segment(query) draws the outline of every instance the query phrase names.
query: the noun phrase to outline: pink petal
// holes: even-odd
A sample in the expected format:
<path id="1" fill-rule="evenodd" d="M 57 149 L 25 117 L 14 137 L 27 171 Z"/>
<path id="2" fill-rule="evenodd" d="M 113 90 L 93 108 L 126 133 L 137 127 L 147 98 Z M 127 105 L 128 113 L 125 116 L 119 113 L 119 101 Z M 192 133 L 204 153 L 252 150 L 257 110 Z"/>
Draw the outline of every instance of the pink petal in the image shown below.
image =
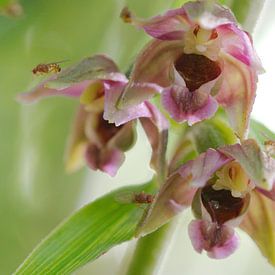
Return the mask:
<path id="1" fill-rule="evenodd" d="M 137 230 L 137 235 L 144 235 L 150 233 L 169 221 L 172 218 L 191 205 L 192 200 L 197 188 L 190 186 L 190 178 L 183 178 L 177 173 L 168 178 L 167 182 L 162 186 L 158 194 L 152 207 L 144 218 Z"/>
<path id="2" fill-rule="evenodd" d="M 145 103 L 141 103 L 137 105 L 135 105 L 131 107 L 126 107 L 122 109 L 118 109 L 116 105 L 123 92 L 124 86 L 122 85 L 114 85 L 113 87 L 105 91 L 105 100 L 104 115 L 104 119 L 109 121 L 111 123 L 115 123 L 117 127 L 118 126 L 134 119 L 141 117 L 149 117 L 152 115 L 151 114 L 147 107 Z M 141 85 L 140 88 L 141 92 L 148 91 L 149 94 L 150 92 L 150 86 L 149 88 L 145 85 Z"/>
<path id="3" fill-rule="evenodd" d="M 171 85 L 173 81 L 174 69 L 174 62 L 177 58 L 183 51 L 183 46 L 181 41 L 168 41 L 154 40 L 149 42 L 145 47 L 140 53 L 137 58 L 130 77 L 130 81 L 129 86 L 133 83 L 154 83 L 162 87 L 167 87 Z"/>
<path id="4" fill-rule="evenodd" d="M 209 149 L 205 152 L 200 155 L 194 160 L 192 160 L 180 167 L 178 171 L 182 178 L 189 179 L 190 184 L 196 188 L 204 186 L 206 183 L 218 169 L 231 160 L 230 158 L 219 152 L 213 149 Z"/>
<path id="5" fill-rule="evenodd" d="M 143 234 L 151 232 L 162 225 L 166 223 L 173 217 L 178 214 L 187 207 L 190 206 L 197 188 L 203 186 L 214 173 L 214 172 L 231 159 L 218 152 L 210 148 L 207 152 L 202 154 L 194 160 L 189 161 L 184 165 L 175 173 L 170 176 L 165 184 L 161 188 L 152 207 L 145 218 L 144 221 L 138 231 Z"/>
<path id="6" fill-rule="evenodd" d="M 95 145 L 91 144 L 90 144 L 87 149 L 85 155 L 86 162 L 89 167 L 93 170 L 97 170 L 98 169 L 108 174 L 113 177 L 114 176 L 115 176 L 118 170 L 123 163 L 125 159 L 124 153 L 119 150 L 114 148 L 110 150 L 102 148 L 103 149 L 101 149 Z"/>
<path id="7" fill-rule="evenodd" d="M 112 60 L 106 56 L 102 55 L 95 55 L 91 57 L 87 57 L 78 63 L 67 68 L 60 73 L 50 77 L 38 85 L 33 89 L 30 92 L 21 94 L 18 96 L 18 100 L 25 102 L 34 102 L 45 97 L 52 96 L 60 96 L 79 97 L 84 89 L 92 82 L 96 80 L 101 80 L 107 85 L 113 85 L 115 81 L 115 83 L 127 83 L 128 81 L 124 74 L 119 73 L 118 68 Z"/>
<path id="8" fill-rule="evenodd" d="M 239 239 L 232 228 L 228 226 L 224 225 L 218 227 L 217 224 L 202 220 L 193 220 L 189 225 L 188 230 L 190 239 L 195 250 L 200 253 L 204 250 L 206 250 L 209 257 L 217 259 L 222 259 L 227 257 L 231 255 L 238 247 L 239 243 Z"/>
<path id="9" fill-rule="evenodd" d="M 164 175 L 166 167 L 165 168 L 166 161 L 165 156 L 167 144 L 168 136 L 168 132 L 167 130 L 169 125 L 167 120 L 157 108 L 152 104 L 148 102 L 145 102 L 146 105 L 151 114 L 151 116 L 147 118 L 141 118 L 140 120 L 144 130 L 148 138 L 152 148 L 151 167 L 157 172 L 159 176 Z"/>
<path id="10" fill-rule="evenodd" d="M 187 2 L 183 7 L 189 19 L 193 24 L 197 24 L 204 28 L 205 29 L 213 29 L 219 26 L 230 22 L 231 24 L 232 22 L 236 23 L 236 20 L 234 16 L 231 11 L 227 8 L 221 5 L 217 4 L 210 4 L 206 1 L 196 1 L 192 2 Z"/>
<path id="11" fill-rule="evenodd" d="M 33 89 L 29 92 L 23 93 L 18 95 L 17 98 L 20 101 L 26 103 L 32 103 L 37 101 L 46 97 L 55 96 L 79 97 L 84 89 L 92 82 L 90 81 L 85 81 L 81 83 L 76 84 L 67 88 L 58 90 L 56 89 L 47 88 L 45 85 L 46 85 L 47 81 L 45 81 L 38 85 Z"/>
<path id="12" fill-rule="evenodd" d="M 227 54 L 222 54 L 224 62 L 224 67 L 222 75 L 223 77 L 223 82 L 220 90 L 216 98 L 219 103 L 223 106 L 228 116 L 231 125 L 240 138 L 242 139 L 246 137 L 249 124 L 250 114 L 251 113 L 256 94 L 256 88 L 257 76 L 254 71 L 240 61 L 234 58 Z"/>
<path id="13" fill-rule="evenodd" d="M 137 105 L 145 101 L 150 99 L 156 94 L 160 93 L 163 89 L 159 85 L 152 83 L 130 83 L 125 89 L 122 94 L 118 103 L 118 107 L 122 109 L 133 106 Z"/>
<path id="14" fill-rule="evenodd" d="M 99 169 L 104 172 L 108 173 L 110 176 L 114 177 L 117 173 L 118 169 L 120 168 L 123 163 L 125 159 L 125 157 L 124 153 L 119 150 L 113 149 L 105 151 L 102 157 L 101 163 Z"/>
<path id="15" fill-rule="evenodd" d="M 141 19 L 137 18 L 126 8 L 124 8 L 121 15 L 125 22 L 130 23 L 140 28 L 143 28 L 145 32 L 146 32 L 153 37 L 158 39 L 165 40 L 177 40 L 183 38 L 184 31 L 188 29 L 189 25 L 184 9 L 180 8 L 178 9 L 170 10 L 163 15 L 156 16 L 148 19 Z"/>
<path id="16" fill-rule="evenodd" d="M 248 66 L 253 69 L 258 73 L 263 72 L 263 68 L 258 56 L 254 49 L 252 44 L 252 40 L 249 36 L 249 34 L 242 30 L 238 28 L 238 26 L 234 24 L 225 24 L 217 28 L 218 35 L 219 35 L 222 46 L 223 51 L 231 55 Z"/>
<path id="17" fill-rule="evenodd" d="M 187 121 L 189 125 L 191 125 L 202 120 L 212 117 L 215 113 L 217 111 L 218 105 L 215 99 L 206 93 L 198 90 L 191 92 L 185 87 L 175 85 L 170 88 L 165 89 L 162 95 L 162 103 L 165 108 L 170 114 L 173 119 L 179 122 Z"/>

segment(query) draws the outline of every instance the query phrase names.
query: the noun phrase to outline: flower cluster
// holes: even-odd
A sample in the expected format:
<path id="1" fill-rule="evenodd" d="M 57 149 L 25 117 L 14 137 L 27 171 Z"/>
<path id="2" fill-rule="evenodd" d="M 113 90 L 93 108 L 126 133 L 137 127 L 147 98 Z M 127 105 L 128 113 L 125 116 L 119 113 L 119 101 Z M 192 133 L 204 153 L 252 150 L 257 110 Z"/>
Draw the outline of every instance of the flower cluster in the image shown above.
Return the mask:
<path id="1" fill-rule="evenodd" d="M 191 204 L 196 219 L 189 224 L 189 234 L 195 250 L 199 252 L 205 250 L 211 258 L 224 258 L 231 254 L 238 246 L 238 238 L 234 230 L 235 226 L 240 226 L 252 236 L 254 231 L 249 226 L 247 213 L 254 207 L 253 200 L 264 197 L 275 201 L 275 165 L 274 154 L 262 151 L 255 141 L 247 138 L 250 116 L 256 94 L 257 75 L 263 70 L 254 49 L 250 35 L 239 27 L 230 10 L 218 4 L 209 5 L 204 1 L 188 2 L 179 9 L 170 10 L 164 14 L 146 20 L 135 17 L 126 7 L 121 11 L 121 18 L 127 23 L 133 24 L 144 31 L 153 38 L 139 53 L 134 63 L 129 79 L 122 73 L 111 59 L 103 55 L 96 55 L 88 58 L 56 75 L 52 76 L 37 86 L 30 92 L 19 95 L 21 101 L 31 102 L 44 97 L 61 95 L 77 98 L 80 103 L 68 149 L 67 168 L 72 171 L 80 167 L 84 160 L 91 169 L 100 170 L 114 177 L 125 158 L 125 152 L 134 144 L 136 120 L 140 120 L 152 147 L 151 166 L 156 172 L 161 187 L 138 229 L 138 234 L 146 234 L 155 230 Z M 240 141 L 235 144 L 207 150 L 195 158 L 173 169 L 167 165 L 165 157 L 169 125 L 166 117 L 173 123 L 179 125 L 185 122 L 190 126 L 214 116 L 219 106 L 223 109 L 234 132 Z M 274 145 L 271 141 L 268 146 L 274 151 Z"/>

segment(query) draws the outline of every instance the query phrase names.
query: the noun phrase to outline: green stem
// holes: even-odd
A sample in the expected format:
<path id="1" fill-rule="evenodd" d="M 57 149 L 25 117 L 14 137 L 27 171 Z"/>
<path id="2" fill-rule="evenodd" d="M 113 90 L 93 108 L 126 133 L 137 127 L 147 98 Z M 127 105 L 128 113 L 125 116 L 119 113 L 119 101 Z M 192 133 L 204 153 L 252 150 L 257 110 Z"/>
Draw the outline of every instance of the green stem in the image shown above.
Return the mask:
<path id="1" fill-rule="evenodd" d="M 175 224 L 170 222 L 160 228 L 154 232 L 138 240 L 133 256 L 128 268 L 127 275 L 150 275 L 157 274 L 158 269 L 159 271 L 160 264 L 170 242 L 171 237 L 175 227 Z"/>

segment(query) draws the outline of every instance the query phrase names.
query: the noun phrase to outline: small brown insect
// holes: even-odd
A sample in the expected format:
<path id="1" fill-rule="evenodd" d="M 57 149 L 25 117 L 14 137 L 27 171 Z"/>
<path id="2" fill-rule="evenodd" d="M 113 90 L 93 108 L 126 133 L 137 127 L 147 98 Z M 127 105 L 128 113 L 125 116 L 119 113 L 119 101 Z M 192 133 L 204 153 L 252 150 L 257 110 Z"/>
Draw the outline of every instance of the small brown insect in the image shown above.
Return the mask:
<path id="1" fill-rule="evenodd" d="M 117 195 L 116 197 L 116 201 L 120 203 L 127 204 L 131 203 L 142 204 L 150 204 L 152 203 L 154 199 L 154 195 L 143 192 L 137 193 L 129 191 L 130 192 L 122 192 L 122 193 Z"/>
<path id="2" fill-rule="evenodd" d="M 144 204 L 142 203 L 151 204 L 153 202 L 154 198 L 155 197 L 151 194 L 146 194 L 146 193 L 142 191 L 143 192 L 139 193 L 134 194 L 134 195 L 133 199 L 135 203 L 140 203 Z"/>
<path id="3" fill-rule="evenodd" d="M 127 6 L 125 7 L 121 10 L 120 17 L 125 23 L 131 23 L 132 21 L 132 14 L 130 10 L 129 10 Z"/>
<path id="4" fill-rule="evenodd" d="M 61 71 L 61 66 L 60 68 L 59 64 L 64 62 L 68 60 L 64 60 L 64 61 L 55 62 L 44 64 L 43 63 L 39 64 L 32 70 L 33 74 L 38 75 L 46 74 L 51 73 L 57 73 Z"/>

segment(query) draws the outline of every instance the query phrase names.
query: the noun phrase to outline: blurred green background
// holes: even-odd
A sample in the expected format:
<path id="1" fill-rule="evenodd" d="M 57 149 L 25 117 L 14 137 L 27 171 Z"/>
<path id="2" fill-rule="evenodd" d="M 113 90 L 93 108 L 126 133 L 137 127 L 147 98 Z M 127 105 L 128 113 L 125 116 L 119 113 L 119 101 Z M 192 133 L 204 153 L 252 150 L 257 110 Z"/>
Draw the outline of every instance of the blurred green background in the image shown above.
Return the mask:
<path id="1" fill-rule="evenodd" d="M 44 237 L 64 218 L 90 198 L 90 192 L 101 193 L 118 186 L 107 177 L 84 170 L 72 175 L 66 175 L 64 171 L 63 158 L 67 139 L 77 102 L 64 98 L 51 98 L 34 105 L 22 105 L 15 101 L 16 94 L 28 90 L 39 81 L 30 71 L 39 63 L 46 63 L 69 59 L 61 66 L 66 66 L 95 53 L 106 53 L 118 63 L 122 71 L 126 71 L 134 59 L 137 52 L 148 38 L 143 33 L 122 22 L 119 17 L 120 11 L 126 4 L 140 16 L 147 17 L 162 12 L 175 1 L 169 0 L 104 0 L 46 0 L 21 0 L 24 14 L 17 18 L 0 16 L 0 275 L 11 274 L 40 240 Z M 184 265 L 179 256 L 185 258 L 186 263 L 190 263 L 185 274 L 202 274 L 195 260 L 210 268 L 212 275 L 225 269 L 224 262 L 230 267 L 227 274 L 247 274 L 247 266 L 258 257 L 261 261 L 253 271 L 265 270 L 271 274 L 273 270 L 260 255 L 255 245 L 245 236 L 240 236 L 244 239 L 240 252 L 228 260 L 215 262 L 192 251 L 185 227 L 177 234 L 177 241 L 184 243 L 179 247 L 174 246 L 167 261 L 172 263 L 165 268 L 162 274 L 183 274 L 178 267 Z M 137 152 L 129 154 L 129 164 L 122 169 L 129 177 L 135 172 L 134 183 L 140 183 L 139 175 L 144 171 L 134 171 L 137 163 L 145 157 Z M 114 254 L 121 250 L 114 249 L 112 253 L 105 256 L 97 261 L 97 274 L 108 274 L 106 262 L 117 264 Z M 88 266 L 76 274 L 89 274 L 93 268 Z M 254 256 L 246 257 L 246 250 L 256 251 Z M 122 181 L 129 184 L 124 176 L 120 176 L 115 182 Z M 190 212 L 182 223 L 187 224 L 191 218 Z M 227 1 L 247 5 L 249 1 Z M 148 150 L 146 157 L 145 166 L 151 156 Z M 0 5 L 10 0 L 0 0 Z M 140 152 L 145 142 L 141 140 Z M 145 177 L 151 175 L 145 171 Z M 237 272 L 242 265 L 242 272 Z M 178 264 L 172 265 L 176 260 Z"/>
<path id="2" fill-rule="evenodd" d="M 24 12 L 22 16 L 15 18 L 0 16 L 0 23 L 0 201 L 0 274 L 10 274 L 23 261 L 26 256 L 39 241 L 66 216 L 75 208 L 80 192 L 83 187 L 83 171 L 69 176 L 64 173 L 63 159 L 67 136 L 77 103 L 71 100 L 62 98 L 51 98 L 37 104 L 25 106 L 18 103 L 15 99 L 16 94 L 27 90 L 38 81 L 30 71 L 39 63 L 45 63 L 68 59 L 64 66 L 71 64 L 86 56 L 101 52 L 107 53 L 125 70 L 130 62 L 134 59 L 135 53 L 144 41 L 145 35 L 122 22 L 119 17 L 120 10 L 127 4 L 142 16 L 149 16 L 168 7 L 169 1 L 158 0 L 149 5 L 147 0 L 123 1 L 103 0 L 49 0 L 45 1 L 30 0 L 21 2 Z"/>

